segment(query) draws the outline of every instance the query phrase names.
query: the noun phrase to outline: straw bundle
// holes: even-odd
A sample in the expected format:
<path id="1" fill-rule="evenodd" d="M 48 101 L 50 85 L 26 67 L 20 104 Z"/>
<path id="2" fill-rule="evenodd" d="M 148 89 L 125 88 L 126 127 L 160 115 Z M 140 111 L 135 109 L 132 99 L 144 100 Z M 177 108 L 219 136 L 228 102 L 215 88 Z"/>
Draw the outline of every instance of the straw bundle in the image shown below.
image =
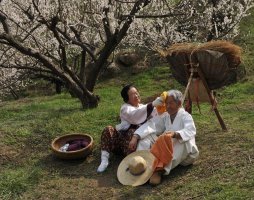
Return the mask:
<path id="1" fill-rule="evenodd" d="M 236 71 L 237 67 L 241 62 L 241 48 L 227 41 L 213 41 L 201 44 L 193 43 L 187 43 L 175 44 L 168 48 L 164 50 L 160 50 L 159 53 L 167 59 L 170 64 L 173 75 L 177 81 L 186 86 L 188 79 L 188 70 L 192 65 L 198 65 L 202 70 L 207 81 L 208 85 L 211 89 L 216 89 L 234 82 L 237 80 L 237 76 Z"/>

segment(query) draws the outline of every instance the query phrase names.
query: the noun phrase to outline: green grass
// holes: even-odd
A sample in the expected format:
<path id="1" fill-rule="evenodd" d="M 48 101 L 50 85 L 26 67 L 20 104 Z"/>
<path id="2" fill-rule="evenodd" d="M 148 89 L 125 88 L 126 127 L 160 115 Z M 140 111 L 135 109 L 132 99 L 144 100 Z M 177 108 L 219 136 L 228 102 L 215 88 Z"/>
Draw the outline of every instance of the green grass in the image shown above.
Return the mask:
<path id="1" fill-rule="evenodd" d="M 119 107 L 122 103 L 120 92 L 122 85 L 133 82 L 137 87 L 143 99 L 160 93 L 165 90 L 173 88 L 184 89 L 176 81 L 169 77 L 170 72 L 168 66 L 157 66 L 142 73 L 130 76 L 127 72 L 113 79 L 100 81 L 96 87 L 95 91 L 101 98 L 99 105 L 96 109 L 82 110 L 79 101 L 68 94 L 40 97 L 25 98 L 17 101 L 1 102 L 0 107 L 0 171 L 1 175 L 0 182 L 0 199 L 112 199 L 229 199 L 254 199 L 254 127 L 254 69 L 253 65 L 254 43 L 254 17 L 252 16 L 244 20 L 241 26 L 242 34 L 235 42 L 243 47 L 244 53 L 243 59 L 247 72 L 247 77 L 235 84 L 218 90 L 218 109 L 228 128 L 228 132 L 222 131 L 215 114 L 210 110 L 211 106 L 207 104 L 201 104 L 201 115 L 194 104 L 193 109 L 193 115 L 197 128 L 197 144 L 200 150 L 200 158 L 192 167 L 177 167 L 163 181 L 158 187 L 151 187 L 147 184 L 136 188 L 122 186 L 117 182 L 116 171 L 121 158 L 112 155 L 110 168 L 103 174 L 97 174 L 96 169 L 99 163 L 99 145 L 101 132 L 105 126 L 118 124 Z M 68 133 L 88 133 L 95 139 L 95 147 L 93 153 L 85 160 L 68 162 L 56 159 L 51 155 L 50 144 L 55 137 Z"/>
<path id="2" fill-rule="evenodd" d="M 1 174 L 0 189 L 1 187 L 0 196 L 0 197 L 4 199 L 15 199 L 29 188 L 32 187 L 37 184 L 40 178 L 40 168 L 39 170 L 35 168 L 29 168 L 21 167 L 23 168 L 7 169 Z"/>

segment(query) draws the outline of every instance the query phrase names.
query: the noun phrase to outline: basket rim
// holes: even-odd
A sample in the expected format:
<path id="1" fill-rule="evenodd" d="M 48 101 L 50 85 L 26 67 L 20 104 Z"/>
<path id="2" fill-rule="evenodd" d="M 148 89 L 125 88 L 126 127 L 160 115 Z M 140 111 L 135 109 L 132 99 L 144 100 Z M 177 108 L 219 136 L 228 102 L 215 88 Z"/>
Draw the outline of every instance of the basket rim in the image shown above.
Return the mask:
<path id="1" fill-rule="evenodd" d="M 56 137 L 56 138 L 52 140 L 51 145 L 51 149 L 56 152 L 66 154 L 71 154 L 84 151 L 85 150 L 89 148 L 93 145 L 93 137 L 91 135 L 87 134 L 75 133 L 71 133 L 73 134 L 68 134 Z M 81 149 L 73 151 L 65 151 L 67 152 L 59 151 L 54 145 L 54 143 L 61 138 L 67 137 L 70 136 L 88 136 L 90 139 L 91 140 L 89 144 L 85 147 Z"/>

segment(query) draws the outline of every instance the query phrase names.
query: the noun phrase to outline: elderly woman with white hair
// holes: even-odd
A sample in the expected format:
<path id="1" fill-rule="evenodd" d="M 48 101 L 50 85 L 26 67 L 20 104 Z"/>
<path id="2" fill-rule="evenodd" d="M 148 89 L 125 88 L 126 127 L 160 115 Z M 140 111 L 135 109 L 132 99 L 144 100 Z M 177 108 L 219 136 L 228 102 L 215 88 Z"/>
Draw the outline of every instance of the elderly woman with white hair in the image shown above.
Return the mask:
<path id="1" fill-rule="evenodd" d="M 153 119 L 149 121 L 134 132 L 134 134 L 138 136 L 139 140 L 137 150 L 146 150 L 150 149 L 160 135 L 165 134 L 169 134 L 171 137 L 173 149 L 172 159 L 164 168 L 164 169 L 159 171 L 155 171 L 153 175 L 150 179 L 150 184 L 155 185 L 159 184 L 161 181 L 161 174 L 168 175 L 173 168 L 180 164 L 181 165 L 186 166 L 191 164 L 198 158 L 199 152 L 195 142 L 196 128 L 192 116 L 187 112 L 186 112 L 182 106 L 183 97 L 181 92 L 177 90 L 171 90 L 167 92 L 166 102 L 166 112 L 159 117 Z"/>

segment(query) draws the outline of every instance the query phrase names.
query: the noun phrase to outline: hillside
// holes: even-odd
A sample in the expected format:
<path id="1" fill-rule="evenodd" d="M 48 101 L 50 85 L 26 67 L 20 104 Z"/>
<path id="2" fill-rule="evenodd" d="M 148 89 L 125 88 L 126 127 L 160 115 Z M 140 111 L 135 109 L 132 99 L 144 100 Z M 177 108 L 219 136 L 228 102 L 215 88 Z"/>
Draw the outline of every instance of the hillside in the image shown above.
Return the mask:
<path id="1" fill-rule="evenodd" d="M 117 123 L 119 110 L 122 100 L 119 95 L 121 85 L 127 82 L 134 82 L 144 99 L 169 89 L 174 88 L 183 89 L 170 75 L 169 66 L 157 66 L 140 74 L 134 75 L 130 78 L 127 74 L 108 80 L 99 83 L 96 88 L 96 93 L 100 95 L 101 101 L 98 108 L 84 111 L 80 109 L 80 102 L 66 94 L 41 97 L 25 98 L 17 101 L 1 102 L 0 107 L 0 171 L 1 175 L 0 184 L 0 199 L 126 199 L 254 199 L 254 125 L 254 23 L 254 14 L 245 19 L 241 25 L 241 33 L 235 42 L 244 49 L 243 63 L 247 71 L 247 76 L 235 84 L 217 91 L 218 95 L 218 108 L 228 128 L 227 132 L 222 131 L 215 115 L 210 110 L 210 105 L 202 104 L 201 108 L 202 114 L 199 113 L 197 107 L 193 107 L 193 115 L 197 128 L 197 142 L 200 152 L 200 159 L 191 167 L 178 167 L 172 171 L 170 175 L 164 178 L 162 184 L 157 187 L 152 187 L 147 184 L 136 188 L 121 186 L 116 177 L 116 169 L 122 158 L 112 155 L 109 169 L 104 174 L 97 174 L 96 170 L 99 163 L 99 144 L 101 132 L 106 125 L 113 125 Z M 95 143 L 94 151 L 86 160 L 74 161 L 64 161 L 56 159 L 51 155 L 50 144 L 54 137 L 68 133 L 87 133 L 93 136 Z"/>

